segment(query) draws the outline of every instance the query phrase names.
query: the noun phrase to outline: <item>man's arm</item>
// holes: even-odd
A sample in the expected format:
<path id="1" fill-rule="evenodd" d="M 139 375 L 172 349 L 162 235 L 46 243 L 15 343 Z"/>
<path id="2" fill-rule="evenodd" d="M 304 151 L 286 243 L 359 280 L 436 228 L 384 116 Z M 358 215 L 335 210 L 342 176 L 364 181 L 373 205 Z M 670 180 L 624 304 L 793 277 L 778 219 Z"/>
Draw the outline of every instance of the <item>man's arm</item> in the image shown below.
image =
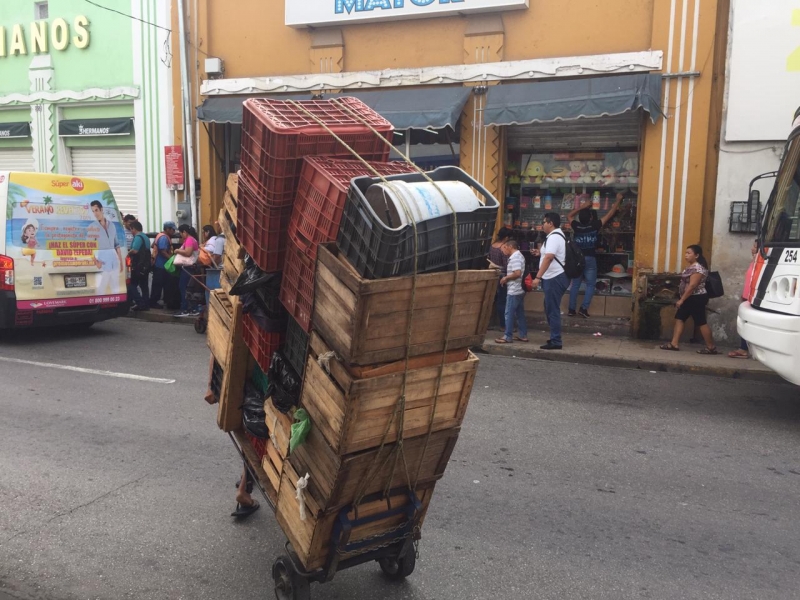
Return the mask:
<path id="1" fill-rule="evenodd" d="M 508 281 L 512 281 L 518 279 L 522 276 L 522 270 L 516 270 L 508 274 L 500 280 L 501 285 L 505 285 Z"/>
<path id="2" fill-rule="evenodd" d="M 601 218 L 601 223 L 604 228 L 607 224 L 614 216 L 620 207 L 624 199 L 623 193 L 618 193 L 616 197 L 616 202 L 604 217 Z"/>
<path id="3" fill-rule="evenodd" d="M 166 245 L 165 249 L 159 246 L 159 253 L 165 258 L 169 259 L 172 255 L 171 248 L 171 239 L 165 235 L 161 239 L 166 241 Z"/>

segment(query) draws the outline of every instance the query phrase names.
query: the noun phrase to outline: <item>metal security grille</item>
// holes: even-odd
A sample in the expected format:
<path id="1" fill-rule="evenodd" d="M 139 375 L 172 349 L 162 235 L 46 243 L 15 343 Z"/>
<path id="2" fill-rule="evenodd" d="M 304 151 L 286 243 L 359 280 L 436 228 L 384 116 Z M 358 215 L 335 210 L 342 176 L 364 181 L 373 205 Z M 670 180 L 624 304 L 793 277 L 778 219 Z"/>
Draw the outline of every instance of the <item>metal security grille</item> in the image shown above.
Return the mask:
<path id="1" fill-rule="evenodd" d="M 513 151 L 541 152 L 597 150 L 630 149 L 639 147 L 643 118 L 641 110 L 616 116 L 550 122 L 508 127 L 508 150 Z"/>
<path id="2" fill-rule="evenodd" d="M 131 146 L 124 147 L 86 148 L 72 148 L 71 153 L 73 175 L 80 177 L 89 177 L 103 180 L 108 183 L 114 196 L 121 214 L 132 214 L 140 217 L 139 200 L 137 190 L 137 176 L 135 147 Z"/>
<path id="3" fill-rule="evenodd" d="M 34 160 L 33 153 L 31 148 L 7 148 L 5 149 L 0 149 L 0 171 L 6 171 L 29 172 L 34 171 Z"/>

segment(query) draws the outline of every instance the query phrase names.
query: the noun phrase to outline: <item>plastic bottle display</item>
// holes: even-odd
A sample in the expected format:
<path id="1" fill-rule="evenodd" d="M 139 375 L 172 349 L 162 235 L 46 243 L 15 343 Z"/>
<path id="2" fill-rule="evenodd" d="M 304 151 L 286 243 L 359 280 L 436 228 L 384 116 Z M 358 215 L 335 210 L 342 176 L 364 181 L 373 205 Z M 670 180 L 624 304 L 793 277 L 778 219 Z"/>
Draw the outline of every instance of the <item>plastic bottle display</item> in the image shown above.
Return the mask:
<path id="1" fill-rule="evenodd" d="M 601 195 L 599 191 L 595 191 L 592 196 L 592 208 L 595 210 L 599 210 L 601 207 Z"/>
<path id="2" fill-rule="evenodd" d="M 552 210 L 552 196 L 549 194 L 547 194 L 544 199 L 544 206 L 545 210 Z"/>
<path id="3" fill-rule="evenodd" d="M 533 202 L 535 210 L 536 209 L 540 209 L 541 207 L 541 198 L 539 195 L 535 196 Z"/>

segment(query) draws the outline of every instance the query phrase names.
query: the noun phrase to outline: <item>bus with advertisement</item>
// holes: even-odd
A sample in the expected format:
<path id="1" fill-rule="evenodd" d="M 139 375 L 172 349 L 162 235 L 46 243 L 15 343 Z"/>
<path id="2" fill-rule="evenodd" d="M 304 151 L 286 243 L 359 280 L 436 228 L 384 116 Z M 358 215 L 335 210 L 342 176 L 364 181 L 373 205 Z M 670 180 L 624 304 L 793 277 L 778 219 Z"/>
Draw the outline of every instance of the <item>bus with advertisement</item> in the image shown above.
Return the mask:
<path id="1" fill-rule="evenodd" d="M 126 248 L 121 216 L 108 184 L 100 180 L 53 174 L 0 172 L 0 204 L 6 207 L 0 216 L 0 230 L 6 234 L 0 238 L 0 330 L 25 327 L 63 325 L 89 326 L 95 322 L 127 314 L 127 281 Z"/>
<path id="2" fill-rule="evenodd" d="M 800 109 L 798 109 L 775 179 L 759 232 L 759 248 L 747 300 L 740 306 L 737 323 L 738 332 L 747 342 L 752 356 L 792 383 L 800 386 Z"/>

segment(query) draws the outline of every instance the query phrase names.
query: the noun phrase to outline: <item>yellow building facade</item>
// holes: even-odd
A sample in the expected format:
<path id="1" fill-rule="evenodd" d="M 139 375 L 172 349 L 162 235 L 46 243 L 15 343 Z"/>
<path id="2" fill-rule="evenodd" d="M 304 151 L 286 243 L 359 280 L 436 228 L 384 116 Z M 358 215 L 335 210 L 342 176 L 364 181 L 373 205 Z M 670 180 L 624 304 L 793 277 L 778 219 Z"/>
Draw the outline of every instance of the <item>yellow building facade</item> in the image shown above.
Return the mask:
<path id="1" fill-rule="evenodd" d="M 360 92 L 438 86 L 474 88 L 463 108 L 456 135 L 457 163 L 499 198 L 504 205 L 497 224 L 524 225 L 505 211 L 535 202 L 515 187 L 516 174 L 538 155 L 536 145 L 549 131 L 544 123 L 495 125 L 488 122 L 495 87 L 558 82 L 589 82 L 613 76 L 659 75 L 658 108 L 638 117 L 634 148 L 638 163 L 635 209 L 631 248 L 621 243 L 611 250 L 627 249 L 633 289 L 604 314 L 630 313 L 647 292 L 647 274 L 680 272 L 684 246 L 698 242 L 711 249 L 729 0 L 528 0 L 316 0 L 302 3 L 295 0 L 238 0 L 234 3 L 211 0 L 196 0 L 186 18 L 190 43 L 188 49 L 194 107 L 206 101 L 287 94 L 294 98 L 321 92 Z M 198 177 L 201 182 L 201 222 L 213 221 L 221 206 L 226 173 L 232 169 L 231 150 L 237 142 L 235 130 L 211 118 L 202 123 L 194 113 Z M 575 146 L 582 132 L 595 139 L 594 123 L 604 124 L 603 139 L 612 147 L 615 123 L 621 123 L 630 142 L 630 118 L 624 124 L 599 113 L 583 119 L 553 121 L 547 155 L 570 163 L 570 158 L 601 156 Z M 180 103 L 175 101 L 176 144 L 183 144 Z M 225 71 L 206 72 L 207 58 L 220 58 Z M 573 145 L 561 152 L 556 148 L 562 133 Z M 526 139 L 534 140 L 529 150 L 520 150 Z M 175 67 L 175 89 L 180 89 L 179 70 Z M 533 88 L 530 102 L 536 102 L 538 88 Z M 561 204 L 566 212 L 568 197 Z"/>

